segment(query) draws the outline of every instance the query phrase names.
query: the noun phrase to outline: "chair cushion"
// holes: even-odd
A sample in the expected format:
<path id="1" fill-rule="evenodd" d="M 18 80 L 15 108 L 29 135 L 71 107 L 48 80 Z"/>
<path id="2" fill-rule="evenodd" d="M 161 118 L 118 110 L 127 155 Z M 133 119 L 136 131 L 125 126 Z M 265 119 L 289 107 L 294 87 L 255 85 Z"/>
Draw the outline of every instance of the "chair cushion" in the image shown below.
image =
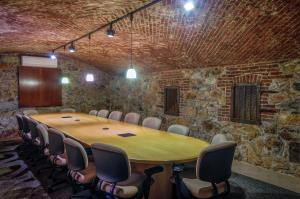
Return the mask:
<path id="1" fill-rule="evenodd" d="M 129 179 L 128 179 L 117 184 L 114 190 L 114 195 L 118 197 L 125 198 L 130 198 L 135 196 L 138 192 L 138 186 L 144 181 L 145 177 L 145 175 L 138 173 L 132 173 Z M 113 186 L 112 184 L 104 181 L 102 184 L 101 189 L 101 190 L 109 193 Z"/>
<path id="2" fill-rule="evenodd" d="M 79 183 L 82 184 L 87 184 L 92 182 L 92 181 L 96 176 L 96 168 L 94 163 L 89 161 L 88 166 L 86 169 L 79 171 L 75 171 L 71 170 L 70 173 L 71 177 Z"/>
<path id="3" fill-rule="evenodd" d="M 183 182 L 194 197 L 199 198 L 209 198 L 213 196 L 213 188 L 211 184 L 211 183 L 199 180 L 200 179 L 193 179 L 183 178 L 182 180 Z M 220 194 L 225 192 L 226 190 L 226 183 L 224 182 L 217 184 L 218 192 Z"/>
<path id="4" fill-rule="evenodd" d="M 65 153 L 60 155 L 54 156 L 55 155 L 50 155 L 50 157 L 49 157 L 52 163 L 58 166 L 63 166 L 67 165 L 66 153 L 65 155 Z"/>

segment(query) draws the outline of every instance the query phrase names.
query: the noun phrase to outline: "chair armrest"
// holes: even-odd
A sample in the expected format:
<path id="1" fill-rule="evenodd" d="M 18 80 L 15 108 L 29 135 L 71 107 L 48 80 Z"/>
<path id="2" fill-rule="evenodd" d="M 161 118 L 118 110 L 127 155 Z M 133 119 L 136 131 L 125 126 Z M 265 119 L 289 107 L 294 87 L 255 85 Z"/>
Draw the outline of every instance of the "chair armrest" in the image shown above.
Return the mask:
<path id="1" fill-rule="evenodd" d="M 163 167 L 161 166 L 155 166 L 144 170 L 144 172 L 147 176 L 151 176 L 157 173 L 159 173 L 163 171 Z"/>

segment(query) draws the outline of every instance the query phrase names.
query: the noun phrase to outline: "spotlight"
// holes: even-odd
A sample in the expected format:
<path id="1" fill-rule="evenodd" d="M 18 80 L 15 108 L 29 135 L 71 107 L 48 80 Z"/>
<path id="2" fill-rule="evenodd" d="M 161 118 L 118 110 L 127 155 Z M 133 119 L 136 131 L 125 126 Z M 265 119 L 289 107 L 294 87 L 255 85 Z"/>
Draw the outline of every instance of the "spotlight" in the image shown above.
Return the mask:
<path id="1" fill-rule="evenodd" d="M 74 53 L 75 51 L 75 47 L 73 43 L 71 43 L 71 44 L 68 48 L 68 49 L 70 53 Z"/>
<path id="2" fill-rule="evenodd" d="M 50 55 L 50 59 L 55 60 L 57 58 L 54 52 L 54 50 Z"/>
<path id="3" fill-rule="evenodd" d="M 111 38 L 114 37 L 115 31 L 113 30 L 112 23 L 111 23 L 107 31 L 107 36 Z"/>
<path id="4" fill-rule="evenodd" d="M 184 8 L 186 11 L 190 11 L 194 9 L 195 7 L 193 2 L 191 1 L 189 1 L 184 4 Z"/>

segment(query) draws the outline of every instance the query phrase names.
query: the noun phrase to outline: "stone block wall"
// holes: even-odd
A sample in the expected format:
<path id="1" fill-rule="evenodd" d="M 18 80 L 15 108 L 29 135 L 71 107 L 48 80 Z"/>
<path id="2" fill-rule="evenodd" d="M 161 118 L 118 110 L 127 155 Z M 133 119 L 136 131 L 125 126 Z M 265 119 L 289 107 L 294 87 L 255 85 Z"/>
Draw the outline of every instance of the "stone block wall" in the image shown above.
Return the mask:
<path id="1" fill-rule="evenodd" d="M 163 119 L 163 129 L 165 129 L 170 125 L 176 123 L 187 125 L 191 128 L 191 136 L 203 139 L 210 141 L 213 135 L 220 133 L 226 134 L 227 137 L 236 141 L 238 145 L 235 156 L 237 160 L 243 161 L 282 173 L 300 177 L 299 145 L 300 141 L 300 91 L 299 87 L 300 75 L 300 60 L 291 60 L 278 63 L 260 63 L 231 66 L 207 68 L 186 69 L 166 71 L 147 74 L 139 74 L 138 80 L 128 80 L 118 76 L 111 81 L 110 87 L 112 91 L 109 98 L 111 108 L 121 110 L 124 112 L 135 111 L 140 113 L 143 117 L 150 116 L 157 116 Z M 234 82 L 238 82 L 259 83 L 263 91 L 275 91 L 273 92 L 262 92 L 261 97 L 261 108 L 269 110 L 261 112 L 262 120 L 262 125 L 251 125 L 231 122 L 229 117 L 231 86 Z M 180 89 L 180 116 L 172 116 L 164 114 L 164 88 L 167 86 L 178 86 Z"/>
<path id="2" fill-rule="evenodd" d="M 78 111 L 87 112 L 92 109 L 106 108 L 107 94 L 106 88 L 110 80 L 110 75 L 100 70 L 94 66 L 72 59 L 61 57 L 58 60 L 58 66 L 62 71 L 62 75 L 68 77 L 70 80 L 70 84 L 64 85 L 62 87 L 62 103 L 63 107 L 70 107 L 74 108 Z M 20 111 L 18 105 L 18 77 L 17 72 L 20 65 L 20 57 L 16 54 L 2 54 L 0 57 L 0 137 L 5 136 L 14 132 L 17 126 L 15 118 L 13 117 L 16 112 Z M 39 112 L 52 112 L 57 111 L 62 107 L 38 107 Z M 95 80 L 94 82 L 85 82 L 85 76 L 88 72 L 94 74 Z"/>

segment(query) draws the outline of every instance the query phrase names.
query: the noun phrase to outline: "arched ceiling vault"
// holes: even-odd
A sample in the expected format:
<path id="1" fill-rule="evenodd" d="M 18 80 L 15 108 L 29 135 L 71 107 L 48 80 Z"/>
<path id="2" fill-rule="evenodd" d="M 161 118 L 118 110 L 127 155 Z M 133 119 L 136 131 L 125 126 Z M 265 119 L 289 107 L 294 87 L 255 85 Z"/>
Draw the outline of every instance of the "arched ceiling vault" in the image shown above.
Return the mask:
<path id="1" fill-rule="evenodd" d="M 198 0 L 196 9 L 190 13 L 186 13 L 182 8 L 182 0 L 164 0 L 159 3 L 134 15 L 133 30 L 133 40 L 134 63 L 135 67 L 147 71 L 160 71 L 172 69 L 202 67 L 270 61 L 296 58 L 300 58 L 300 0 L 294 0 Z M 50 50 L 90 31 L 149 2 L 145 0 L 47 0 L 0 0 L 0 53 L 6 52 L 35 53 L 46 53 Z M 90 42 L 86 38 L 75 43 L 76 53 L 71 54 L 60 49 L 59 54 L 69 56 L 96 65 L 101 69 L 110 72 L 119 72 L 125 70 L 129 63 L 130 34 L 130 21 L 128 19 L 115 24 L 116 36 L 109 39 L 105 34 L 105 30 L 94 34 Z"/>

